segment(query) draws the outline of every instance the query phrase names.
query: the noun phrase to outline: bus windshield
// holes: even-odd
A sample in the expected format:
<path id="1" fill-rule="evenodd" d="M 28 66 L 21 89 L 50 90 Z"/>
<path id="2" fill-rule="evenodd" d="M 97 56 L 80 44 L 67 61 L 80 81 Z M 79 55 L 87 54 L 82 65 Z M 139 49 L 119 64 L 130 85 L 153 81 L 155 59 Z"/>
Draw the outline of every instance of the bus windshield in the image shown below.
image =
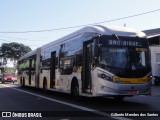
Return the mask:
<path id="1" fill-rule="evenodd" d="M 129 77 L 127 78 L 134 77 L 142 77 L 147 74 L 150 70 L 150 63 L 149 54 L 149 50 L 147 47 L 135 46 L 121 46 L 101 44 L 100 51 L 100 56 L 99 66 L 104 69 L 120 77 Z M 100 41 L 100 43 L 105 43 L 103 39 L 103 42 Z"/>
<path id="2" fill-rule="evenodd" d="M 144 49 L 136 48 L 134 52 L 134 49 L 126 48 L 120 48 L 106 47 L 102 47 L 101 50 L 101 63 L 107 66 L 114 68 L 129 68 L 129 64 L 133 64 L 138 68 L 142 68 L 147 66 L 146 63 L 147 59 L 145 58 L 147 57 L 146 54 L 147 49 Z"/>
<path id="3" fill-rule="evenodd" d="M 125 48 L 116 48 L 102 47 L 101 50 L 101 63 L 107 66 L 114 68 L 125 68 L 129 60 L 128 56 L 127 55 L 127 49 Z"/>

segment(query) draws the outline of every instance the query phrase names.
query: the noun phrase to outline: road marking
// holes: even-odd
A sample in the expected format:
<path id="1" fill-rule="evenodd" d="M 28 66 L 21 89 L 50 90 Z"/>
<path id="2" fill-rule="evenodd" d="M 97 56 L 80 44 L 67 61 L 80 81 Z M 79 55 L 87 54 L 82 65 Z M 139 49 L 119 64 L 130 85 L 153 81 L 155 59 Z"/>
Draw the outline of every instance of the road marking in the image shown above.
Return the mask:
<path id="1" fill-rule="evenodd" d="M 133 119 L 129 119 L 124 117 L 111 117 L 111 115 L 107 113 L 95 110 L 96 109 L 92 109 L 85 107 L 81 106 L 70 103 L 69 103 L 62 101 L 61 101 L 51 98 L 40 95 L 26 91 L 11 87 L 12 86 L 8 86 L 3 84 L 2 86 L 7 87 L 11 89 L 26 93 L 31 95 L 35 96 L 48 100 L 59 103 L 65 105 L 78 109 L 85 111 L 91 112 L 95 114 L 102 115 L 100 116 L 108 117 L 118 120 L 131 120 Z"/>

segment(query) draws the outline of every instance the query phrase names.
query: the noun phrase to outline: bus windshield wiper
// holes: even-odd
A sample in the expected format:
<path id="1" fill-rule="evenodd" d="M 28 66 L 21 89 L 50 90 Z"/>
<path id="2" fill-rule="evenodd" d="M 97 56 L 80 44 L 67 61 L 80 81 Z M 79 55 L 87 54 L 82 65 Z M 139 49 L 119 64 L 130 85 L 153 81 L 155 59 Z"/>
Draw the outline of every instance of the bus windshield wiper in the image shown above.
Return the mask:
<path id="1" fill-rule="evenodd" d="M 116 34 L 112 34 L 113 39 L 119 40 L 119 38 Z"/>

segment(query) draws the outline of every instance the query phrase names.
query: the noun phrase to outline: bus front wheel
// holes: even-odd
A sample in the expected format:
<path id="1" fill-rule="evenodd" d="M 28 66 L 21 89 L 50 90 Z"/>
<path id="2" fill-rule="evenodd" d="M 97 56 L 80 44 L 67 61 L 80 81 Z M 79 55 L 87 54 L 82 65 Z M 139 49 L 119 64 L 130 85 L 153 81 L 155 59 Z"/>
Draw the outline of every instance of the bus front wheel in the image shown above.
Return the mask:
<path id="1" fill-rule="evenodd" d="M 80 96 L 79 95 L 79 87 L 77 81 L 72 84 L 72 89 L 71 93 L 74 98 L 78 100 Z"/>

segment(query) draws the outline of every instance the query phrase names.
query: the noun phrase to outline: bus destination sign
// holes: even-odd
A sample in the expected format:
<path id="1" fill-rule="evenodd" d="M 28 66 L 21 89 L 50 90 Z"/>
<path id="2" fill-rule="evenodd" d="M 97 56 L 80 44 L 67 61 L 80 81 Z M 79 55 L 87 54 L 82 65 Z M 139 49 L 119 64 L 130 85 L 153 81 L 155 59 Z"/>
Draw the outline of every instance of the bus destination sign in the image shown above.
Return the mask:
<path id="1" fill-rule="evenodd" d="M 108 45 L 121 46 L 131 46 L 140 47 L 144 46 L 141 41 L 132 41 L 126 40 L 128 41 L 124 40 L 109 40 L 108 43 Z"/>

